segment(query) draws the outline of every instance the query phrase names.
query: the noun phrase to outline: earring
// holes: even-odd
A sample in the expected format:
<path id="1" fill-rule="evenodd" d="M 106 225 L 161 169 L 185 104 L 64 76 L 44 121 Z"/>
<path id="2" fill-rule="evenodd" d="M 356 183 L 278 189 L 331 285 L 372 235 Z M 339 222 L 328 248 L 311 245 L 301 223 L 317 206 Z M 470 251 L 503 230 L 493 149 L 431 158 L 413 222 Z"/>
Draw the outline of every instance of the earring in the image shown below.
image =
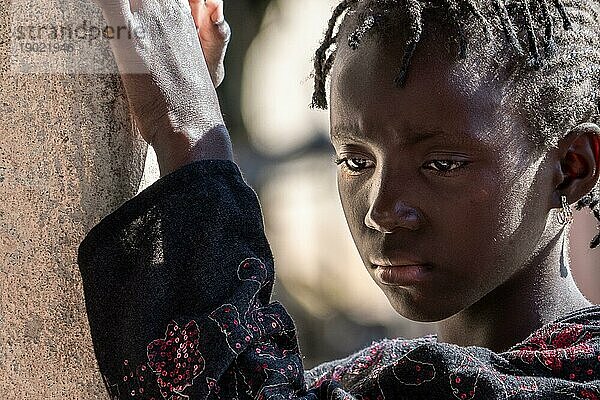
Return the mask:
<path id="1" fill-rule="evenodd" d="M 557 215 L 558 222 L 563 225 L 567 225 L 573 222 L 573 213 L 567 201 L 567 200 L 566 196 L 562 195 L 561 198 L 561 204 L 562 208 Z"/>

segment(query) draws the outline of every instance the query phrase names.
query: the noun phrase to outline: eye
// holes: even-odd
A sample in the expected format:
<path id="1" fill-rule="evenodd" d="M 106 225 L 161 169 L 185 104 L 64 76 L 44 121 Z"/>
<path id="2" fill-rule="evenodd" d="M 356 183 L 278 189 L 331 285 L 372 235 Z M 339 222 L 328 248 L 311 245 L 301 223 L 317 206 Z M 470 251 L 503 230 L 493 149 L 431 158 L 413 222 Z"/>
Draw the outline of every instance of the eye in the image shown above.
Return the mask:
<path id="1" fill-rule="evenodd" d="M 367 159 L 358 157 L 353 157 L 349 158 L 347 157 L 345 158 L 339 158 L 334 160 L 335 164 L 340 165 L 345 169 L 355 174 L 359 173 L 365 170 L 374 166 L 373 162 Z"/>
<path id="2" fill-rule="evenodd" d="M 433 160 L 425 163 L 422 167 L 442 174 L 451 172 L 470 163 L 466 161 L 454 160 Z"/>

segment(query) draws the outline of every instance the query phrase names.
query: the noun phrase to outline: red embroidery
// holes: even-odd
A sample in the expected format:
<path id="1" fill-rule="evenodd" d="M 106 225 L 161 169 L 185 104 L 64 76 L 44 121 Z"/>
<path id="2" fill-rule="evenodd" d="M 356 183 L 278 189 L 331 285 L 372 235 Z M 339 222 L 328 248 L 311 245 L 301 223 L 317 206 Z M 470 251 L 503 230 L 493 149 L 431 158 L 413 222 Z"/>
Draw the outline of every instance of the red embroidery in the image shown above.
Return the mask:
<path id="1" fill-rule="evenodd" d="M 148 364 L 157 375 L 157 382 L 164 398 L 176 400 L 186 388 L 193 385 L 193 381 L 204 371 L 205 361 L 199 349 L 199 330 L 195 321 L 191 321 L 182 329 L 173 321 L 168 326 L 165 339 L 157 339 L 147 346 Z"/>
<path id="2" fill-rule="evenodd" d="M 594 354 L 595 350 L 591 343 L 593 336 L 590 332 L 586 331 L 583 325 L 575 324 L 565 326 L 560 324 L 553 324 L 541 329 L 520 345 L 507 354 L 512 357 L 519 358 L 526 364 L 538 363 L 552 372 L 554 376 L 560 376 L 570 380 L 578 380 L 585 377 L 587 371 L 581 371 L 580 367 L 576 365 L 577 361 L 584 360 Z"/>

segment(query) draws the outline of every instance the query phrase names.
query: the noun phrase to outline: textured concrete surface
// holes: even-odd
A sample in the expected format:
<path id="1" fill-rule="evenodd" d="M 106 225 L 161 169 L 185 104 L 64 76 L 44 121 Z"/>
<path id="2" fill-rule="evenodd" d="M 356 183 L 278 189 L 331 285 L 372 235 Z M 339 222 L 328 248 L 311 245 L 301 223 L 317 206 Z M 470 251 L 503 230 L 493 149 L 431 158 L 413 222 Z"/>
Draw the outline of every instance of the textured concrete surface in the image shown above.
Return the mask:
<path id="1" fill-rule="evenodd" d="M 77 246 L 92 226 L 126 200 L 135 195 L 143 170 L 146 146 L 132 131 L 122 87 L 116 75 L 20 74 L 11 72 L 10 35 L 14 8 L 20 5 L 0 0 L 0 398 L 6 399 L 107 399 L 96 365 L 85 310 L 81 281 L 76 261 Z M 78 1 L 75 8 L 68 11 L 62 0 L 46 0 L 35 13 L 39 15 L 51 14 L 56 18 L 69 11 L 93 21 L 100 16 L 95 6 Z M 106 44 L 95 61 L 107 68 L 115 68 Z"/>

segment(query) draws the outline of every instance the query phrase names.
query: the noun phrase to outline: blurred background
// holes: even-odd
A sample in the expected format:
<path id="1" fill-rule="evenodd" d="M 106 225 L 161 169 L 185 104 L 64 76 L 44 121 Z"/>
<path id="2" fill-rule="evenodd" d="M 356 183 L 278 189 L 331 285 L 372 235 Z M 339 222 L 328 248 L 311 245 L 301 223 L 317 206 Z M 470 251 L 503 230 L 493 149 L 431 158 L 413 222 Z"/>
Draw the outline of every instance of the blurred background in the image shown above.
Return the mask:
<path id="1" fill-rule="evenodd" d="M 328 141 L 328 112 L 309 109 L 312 92 L 311 74 L 313 53 L 322 37 L 336 0 L 225 0 L 226 16 L 234 32 L 227 58 L 227 77 L 219 92 L 223 111 L 234 142 L 237 160 L 247 180 L 259 194 L 265 216 L 265 227 L 275 256 L 278 278 L 274 297 L 284 303 L 298 324 L 301 346 L 308 368 L 321 362 L 343 357 L 383 337 L 414 337 L 434 332 L 431 326 L 408 321 L 395 313 L 364 268 L 352 241 L 338 200 L 332 151 Z M 587 247 L 596 230 L 593 217 L 584 211 L 576 216 L 572 240 L 574 274 L 585 294 L 595 303 L 600 303 L 600 250 L 593 252 Z M 159 173 L 150 151 L 142 187 L 154 181 Z"/>

